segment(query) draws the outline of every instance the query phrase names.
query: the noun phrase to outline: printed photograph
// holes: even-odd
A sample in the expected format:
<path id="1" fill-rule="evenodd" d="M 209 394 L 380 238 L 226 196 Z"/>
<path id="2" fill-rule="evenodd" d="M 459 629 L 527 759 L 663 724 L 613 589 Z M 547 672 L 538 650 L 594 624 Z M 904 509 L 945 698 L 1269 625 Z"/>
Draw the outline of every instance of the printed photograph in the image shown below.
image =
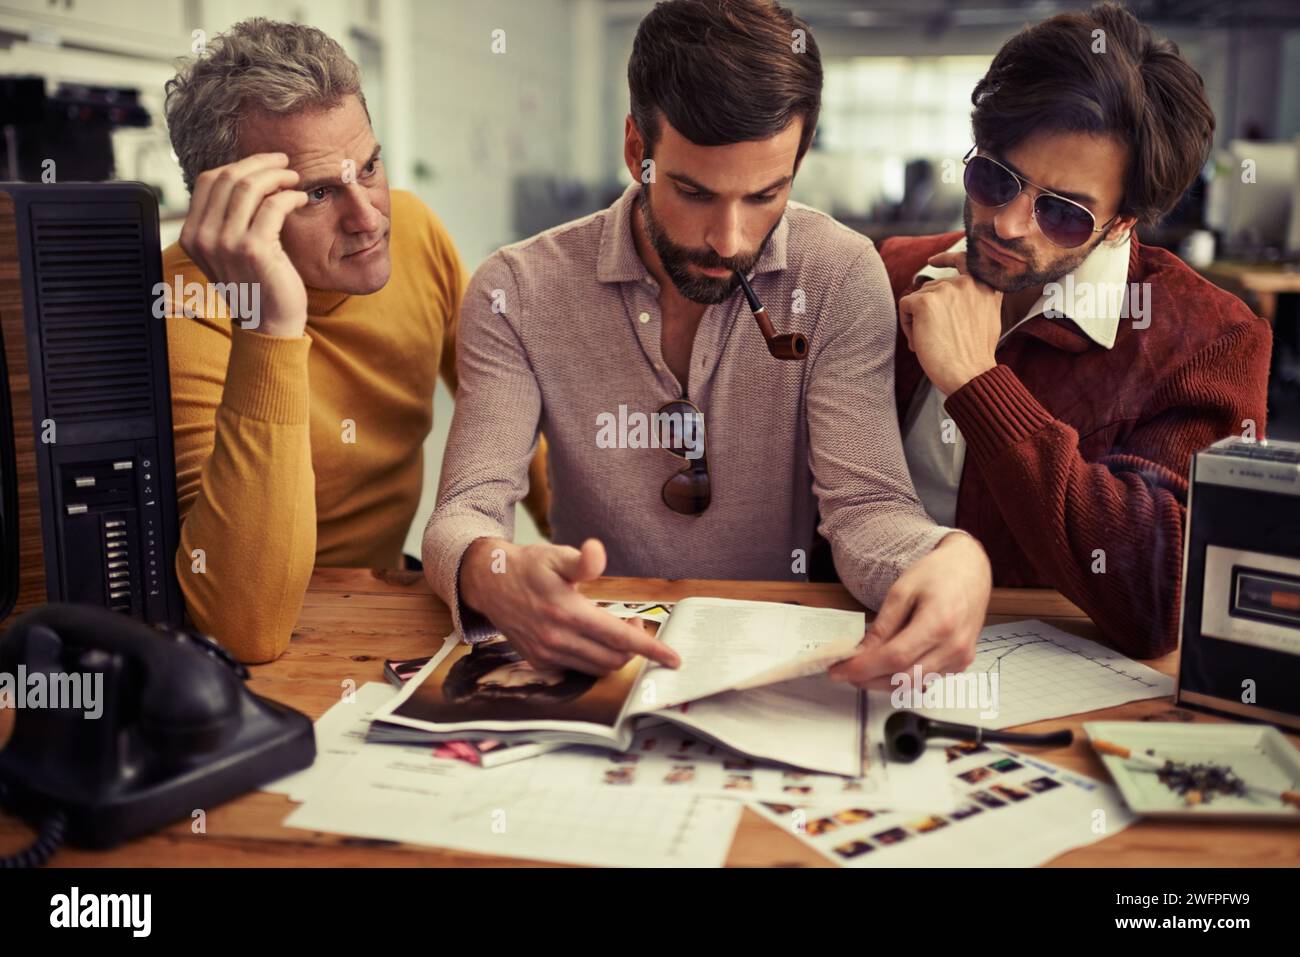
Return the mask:
<path id="1" fill-rule="evenodd" d="M 832 817 L 822 817 L 808 822 L 806 826 L 806 831 L 809 836 L 819 836 L 834 830 L 838 829 L 839 825 Z"/>
<path id="2" fill-rule="evenodd" d="M 1019 802 L 1027 799 L 1031 796 L 1029 792 L 1019 787 L 1011 785 L 993 785 L 990 790 L 1001 796 L 1005 797 L 1015 802 Z"/>
<path id="3" fill-rule="evenodd" d="M 948 826 L 948 821 L 941 817 L 932 815 L 918 821 L 909 823 L 909 826 L 919 834 L 928 833 L 939 829 Z"/>
<path id="4" fill-rule="evenodd" d="M 912 836 L 908 831 L 901 827 L 895 827 L 872 835 L 873 839 L 882 846 L 886 846 L 900 843 Z"/>
<path id="5" fill-rule="evenodd" d="M 870 819 L 875 816 L 875 812 L 867 809 L 856 808 L 852 808 L 837 812 L 834 816 L 835 820 L 845 825 L 850 825 L 862 822 Z"/>
<path id="6" fill-rule="evenodd" d="M 948 746 L 945 749 L 946 760 L 950 763 L 961 758 L 987 751 L 987 747 L 981 743 L 971 742 L 961 742 Z"/>
<path id="7" fill-rule="evenodd" d="M 869 842 L 860 840 L 856 840 L 835 847 L 834 850 L 836 854 L 845 859 L 851 859 L 859 857 L 874 850 L 874 846 Z"/>
<path id="8" fill-rule="evenodd" d="M 664 776 L 664 784 L 675 785 L 687 784 L 693 782 L 695 778 L 695 767 L 692 765 L 676 765 Z"/>
<path id="9" fill-rule="evenodd" d="M 635 767 L 624 766 L 607 769 L 604 773 L 604 783 L 610 785 L 629 785 L 634 782 L 636 771 Z"/>
<path id="10" fill-rule="evenodd" d="M 394 713 L 401 717 L 436 723 L 451 723 L 490 720 L 528 724 L 544 721 L 581 721 L 614 728 L 643 669 L 645 659 L 635 658 L 619 670 L 600 678 L 574 671 L 534 668 L 501 636 L 479 643 L 458 645 Z"/>

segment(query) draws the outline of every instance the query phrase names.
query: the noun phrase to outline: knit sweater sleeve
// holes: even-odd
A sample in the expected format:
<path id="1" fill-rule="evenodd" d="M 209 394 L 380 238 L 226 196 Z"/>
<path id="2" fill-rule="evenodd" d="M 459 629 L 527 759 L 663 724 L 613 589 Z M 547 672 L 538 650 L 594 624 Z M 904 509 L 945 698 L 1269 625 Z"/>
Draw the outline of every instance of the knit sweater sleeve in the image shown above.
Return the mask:
<path id="1" fill-rule="evenodd" d="M 1135 422 L 1122 423 L 1121 438 L 1109 453 L 1091 462 L 1082 456 L 1077 430 L 1052 416 L 1009 367 L 1001 364 L 972 380 L 951 395 L 944 405 L 958 426 L 1005 522 L 1038 572 L 1090 615 L 1110 644 L 1137 658 L 1157 657 L 1176 647 L 1188 467 L 1193 453 L 1219 439 L 1242 431 L 1251 420 L 1263 436 L 1271 336 L 1263 322 L 1253 318 L 1204 346 L 1150 388 L 1150 398 Z"/>
<path id="2" fill-rule="evenodd" d="M 425 530 L 422 551 L 426 578 L 451 610 L 454 631 L 470 638 L 488 628 L 486 619 L 461 601 L 459 580 L 461 563 L 468 546 L 481 537 L 513 539 L 515 505 L 528 493 L 529 467 L 538 447 L 541 392 L 516 326 L 523 321 L 523 306 L 512 269 L 502 253 L 497 253 L 483 264 L 472 279 L 461 308 L 457 353 L 458 387 L 456 405 L 444 457 L 436 507 Z"/>

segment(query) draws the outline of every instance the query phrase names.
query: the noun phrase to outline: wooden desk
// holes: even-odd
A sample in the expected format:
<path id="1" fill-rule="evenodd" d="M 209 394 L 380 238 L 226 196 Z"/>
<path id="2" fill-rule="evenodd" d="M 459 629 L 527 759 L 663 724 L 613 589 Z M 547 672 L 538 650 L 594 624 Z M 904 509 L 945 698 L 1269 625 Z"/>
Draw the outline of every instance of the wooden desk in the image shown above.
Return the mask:
<path id="1" fill-rule="evenodd" d="M 253 668 L 252 690 L 300 709 L 315 720 L 340 698 L 344 682 L 381 681 L 383 659 L 413 657 L 433 652 L 450 628 L 449 614 L 418 573 L 322 568 L 315 573 L 292 645 L 281 660 Z M 64 849 L 54 856 L 52 865 L 91 866 L 284 866 L 416 866 L 536 864 L 455 851 L 309 832 L 281 827 L 292 806 L 284 796 L 256 792 L 207 813 L 207 834 L 195 835 L 186 821 L 106 854 Z M 1051 866 L 1300 866 L 1300 826 L 1187 824 L 1140 822 L 1110 838 L 1056 858 Z M 583 589 L 592 597 L 676 600 L 693 594 L 785 601 L 852 609 L 860 606 L 838 585 L 607 578 Z M 1075 729 L 1076 740 L 1072 747 L 1038 752 L 1046 759 L 1103 780 L 1108 776 L 1083 739 L 1081 723 L 1091 719 L 1212 721 L 1216 718 L 1174 709 L 1168 697 L 1025 726 L 1031 730 Z M 793 836 L 746 809 L 727 862 L 733 866 L 831 866 Z M 997 588 L 991 606 L 990 623 L 1035 617 L 1085 637 L 1096 637 L 1096 630 L 1081 611 L 1053 591 Z M 13 852 L 30 841 L 30 833 L 10 819 L 0 817 L 0 855 Z M 1175 673 L 1176 653 L 1149 663 L 1166 674 Z"/>
<path id="2" fill-rule="evenodd" d="M 1300 294 L 1300 271 L 1278 264 L 1255 264 L 1226 260 L 1216 262 L 1200 271 L 1207 279 L 1254 306 L 1260 315 L 1276 327 L 1277 313 L 1277 298 L 1279 294 Z"/>

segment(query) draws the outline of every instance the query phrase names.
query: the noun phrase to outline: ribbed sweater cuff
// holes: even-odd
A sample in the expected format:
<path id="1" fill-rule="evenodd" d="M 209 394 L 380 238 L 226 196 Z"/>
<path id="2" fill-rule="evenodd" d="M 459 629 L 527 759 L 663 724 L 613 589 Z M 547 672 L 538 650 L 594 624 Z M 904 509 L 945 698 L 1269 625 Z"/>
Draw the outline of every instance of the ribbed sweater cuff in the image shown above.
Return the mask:
<path id="1" fill-rule="evenodd" d="M 312 340 L 306 335 L 294 338 L 267 335 L 249 330 L 235 329 L 233 336 L 222 403 L 228 409 L 248 418 L 280 424 L 303 425 L 309 422 L 308 356 Z"/>
<path id="2" fill-rule="evenodd" d="M 460 591 L 460 571 L 465 554 L 471 544 L 482 537 L 507 538 L 510 532 L 499 524 L 483 516 L 471 513 L 439 514 L 435 510 L 435 516 L 426 530 L 422 545 L 422 557 L 427 579 L 451 612 L 453 631 L 468 641 L 475 641 L 497 632 L 485 616 L 463 603 Z"/>
<path id="3" fill-rule="evenodd" d="M 1006 449 L 1015 445 L 1051 424 L 1055 419 L 1037 400 L 1010 368 L 1004 365 L 998 365 L 971 380 L 947 398 L 944 407 L 952 417 L 977 462 L 988 462 Z"/>

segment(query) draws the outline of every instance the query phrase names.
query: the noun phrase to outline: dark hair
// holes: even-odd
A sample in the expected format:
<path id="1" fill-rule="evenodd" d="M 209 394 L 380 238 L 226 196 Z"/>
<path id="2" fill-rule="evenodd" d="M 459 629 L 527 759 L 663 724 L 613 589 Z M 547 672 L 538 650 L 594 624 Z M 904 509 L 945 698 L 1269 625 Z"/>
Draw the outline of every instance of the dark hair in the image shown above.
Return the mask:
<path id="1" fill-rule="evenodd" d="M 1182 58 L 1175 43 L 1156 36 L 1125 9 L 1113 3 L 1101 3 L 1084 12 L 1060 14 L 1021 31 L 1004 44 L 972 94 L 974 141 L 983 149 L 1002 153 L 1037 132 L 1081 132 L 1114 135 L 1129 148 L 1129 161 L 1119 213 L 1150 225 L 1172 209 L 1202 168 L 1211 147 L 1215 122 L 1200 75 Z"/>
<path id="2" fill-rule="evenodd" d="M 514 687 L 481 686 L 479 682 L 481 678 L 503 665 L 524 661 L 523 657 L 505 641 L 477 642 L 469 653 L 456 660 L 448 670 L 442 688 L 444 699 L 453 704 L 462 704 L 475 700 L 564 702 L 583 694 L 595 684 L 596 677 L 571 670 L 566 671 L 562 680 L 556 685 L 533 684 Z"/>
<path id="3" fill-rule="evenodd" d="M 650 154 L 658 138 L 660 115 L 688 140 L 704 147 L 767 139 L 785 129 L 798 116 L 804 120 L 798 155 L 802 158 L 813 138 L 821 103 L 822 69 L 818 48 L 806 23 L 778 4 L 764 0 L 669 0 L 657 4 L 639 25 L 628 66 L 631 114 Z"/>

